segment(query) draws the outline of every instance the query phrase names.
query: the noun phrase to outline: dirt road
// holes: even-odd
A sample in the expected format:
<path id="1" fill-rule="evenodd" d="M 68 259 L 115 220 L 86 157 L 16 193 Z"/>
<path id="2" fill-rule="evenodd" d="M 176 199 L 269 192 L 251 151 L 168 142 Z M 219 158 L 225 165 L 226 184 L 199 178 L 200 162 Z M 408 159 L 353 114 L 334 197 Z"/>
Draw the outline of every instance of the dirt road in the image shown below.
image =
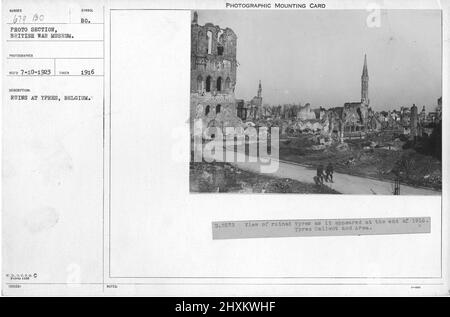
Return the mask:
<path id="1" fill-rule="evenodd" d="M 324 183 L 329 187 L 343 194 L 381 195 L 392 195 L 393 191 L 393 186 L 392 182 L 378 180 L 338 173 L 335 172 L 333 177 L 334 179 L 334 183 Z M 277 177 L 286 178 L 290 178 L 301 182 L 314 183 L 313 177 L 316 175 L 316 170 L 294 163 L 285 161 L 279 161 L 279 168 L 273 174 L 265 174 L 269 176 L 272 175 Z M 400 185 L 400 195 L 441 195 L 441 192 L 436 191 L 429 189 L 417 188 L 405 185 Z M 246 162 L 228 162 L 231 164 L 241 169 L 252 172 L 260 173 L 260 163 L 248 162 L 248 155 Z M 227 149 L 224 151 L 228 157 L 233 156 L 233 150 Z"/>

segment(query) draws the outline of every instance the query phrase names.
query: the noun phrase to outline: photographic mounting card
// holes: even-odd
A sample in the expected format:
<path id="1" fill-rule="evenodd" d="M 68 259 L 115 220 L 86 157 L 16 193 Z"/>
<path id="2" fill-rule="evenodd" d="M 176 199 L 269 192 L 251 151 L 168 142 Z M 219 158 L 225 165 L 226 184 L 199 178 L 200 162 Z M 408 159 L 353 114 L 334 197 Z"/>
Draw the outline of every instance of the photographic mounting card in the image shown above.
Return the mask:
<path id="1" fill-rule="evenodd" d="M 217 295 L 444 295 L 448 289 L 448 125 L 448 63 L 449 2 L 398 1 L 394 3 L 377 2 L 325 1 L 321 3 L 194 1 L 69 1 L 52 4 L 11 0 L 2 3 L 3 65 L 3 163 L 2 268 L 3 292 L 8 295 Z"/>

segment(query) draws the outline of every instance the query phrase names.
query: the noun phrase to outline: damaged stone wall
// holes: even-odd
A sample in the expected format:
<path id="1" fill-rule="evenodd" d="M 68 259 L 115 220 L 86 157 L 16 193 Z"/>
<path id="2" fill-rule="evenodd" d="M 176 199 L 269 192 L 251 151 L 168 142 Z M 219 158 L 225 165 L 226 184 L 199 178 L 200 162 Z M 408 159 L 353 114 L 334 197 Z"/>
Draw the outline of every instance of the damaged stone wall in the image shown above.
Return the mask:
<path id="1" fill-rule="evenodd" d="M 236 100 L 232 94 L 209 95 L 191 94 L 191 120 L 199 119 L 202 120 L 204 128 L 213 125 L 222 127 L 235 127 L 242 126 L 242 121 L 236 116 Z"/>
<path id="2" fill-rule="evenodd" d="M 197 14 L 195 11 L 191 26 L 191 98 L 190 105 L 191 127 L 194 119 L 201 119 L 205 126 L 239 126 L 243 123 L 237 116 L 237 112 L 236 101 L 234 93 L 236 82 L 236 76 L 237 62 L 236 58 L 237 46 L 237 37 L 233 30 L 229 28 L 222 29 L 217 25 L 211 23 L 207 23 L 203 26 L 198 24 Z"/>
<path id="3" fill-rule="evenodd" d="M 343 115 L 342 119 L 344 123 L 344 129 L 347 128 L 352 129 L 356 129 L 356 127 L 363 127 L 367 126 L 368 122 L 369 114 L 369 110 L 367 104 L 356 102 L 354 103 L 345 103 L 343 111 Z"/>
<path id="4" fill-rule="evenodd" d="M 236 53 L 237 36 L 230 28 L 222 29 L 218 26 L 211 23 L 208 23 L 203 26 L 198 25 L 194 20 L 191 27 L 191 93 L 199 92 L 224 93 L 233 92 L 236 84 L 236 70 L 237 66 Z"/>

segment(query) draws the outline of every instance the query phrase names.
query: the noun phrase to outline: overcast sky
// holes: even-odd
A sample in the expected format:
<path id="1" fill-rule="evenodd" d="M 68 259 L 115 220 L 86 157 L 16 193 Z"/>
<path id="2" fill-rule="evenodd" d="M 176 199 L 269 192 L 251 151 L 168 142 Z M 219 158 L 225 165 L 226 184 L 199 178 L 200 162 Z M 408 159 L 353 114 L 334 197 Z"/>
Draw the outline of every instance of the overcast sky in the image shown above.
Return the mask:
<path id="1" fill-rule="evenodd" d="M 231 27 L 237 35 L 237 59 L 239 63 L 237 71 L 236 97 L 248 100 L 257 94 L 258 79 L 262 81 L 263 93 L 263 103 L 274 104 L 294 103 L 303 105 L 308 102 L 314 107 L 323 107 L 342 106 L 345 102 L 360 101 L 361 87 L 360 81 L 365 53 L 367 54 L 369 77 L 369 95 L 371 107 L 377 110 L 392 109 L 402 106 L 410 106 L 414 103 L 421 109 L 422 105 L 428 106 L 428 112 L 437 104 L 437 98 L 441 96 L 441 18 L 440 11 L 422 10 L 382 10 L 380 18 L 380 27 L 368 27 L 366 21 L 370 13 L 364 10 L 219 10 L 217 11 L 198 11 L 198 21 L 201 25 L 211 22 L 223 28 Z"/>

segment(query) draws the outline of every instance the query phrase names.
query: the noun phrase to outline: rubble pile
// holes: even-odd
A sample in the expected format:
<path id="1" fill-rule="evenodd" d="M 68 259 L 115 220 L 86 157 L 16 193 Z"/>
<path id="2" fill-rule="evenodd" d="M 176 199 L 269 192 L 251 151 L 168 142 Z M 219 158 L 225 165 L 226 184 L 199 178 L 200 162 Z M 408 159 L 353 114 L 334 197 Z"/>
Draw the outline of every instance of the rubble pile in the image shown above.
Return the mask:
<path id="1" fill-rule="evenodd" d="M 198 163 L 190 162 L 190 192 L 235 192 L 242 193 L 318 193 L 337 194 L 339 193 L 326 186 L 318 186 L 314 184 L 304 183 L 287 178 L 281 178 L 257 174 L 241 170 L 228 163 Z"/>

